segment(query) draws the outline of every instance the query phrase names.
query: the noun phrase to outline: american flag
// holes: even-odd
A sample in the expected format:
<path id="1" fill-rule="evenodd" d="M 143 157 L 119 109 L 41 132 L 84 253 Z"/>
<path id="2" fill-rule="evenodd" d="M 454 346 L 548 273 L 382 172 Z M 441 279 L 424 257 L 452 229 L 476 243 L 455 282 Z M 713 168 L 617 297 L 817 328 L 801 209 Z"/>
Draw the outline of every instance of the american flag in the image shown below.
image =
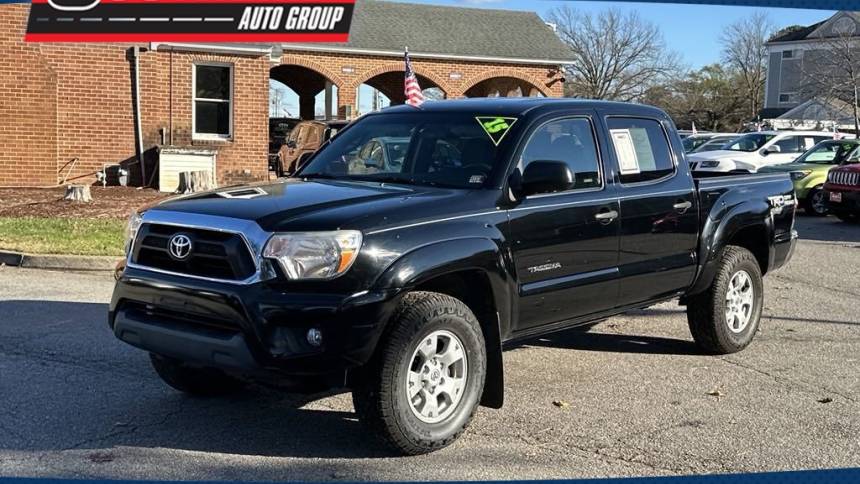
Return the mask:
<path id="1" fill-rule="evenodd" d="M 421 105 L 425 100 L 416 76 L 413 70 L 407 49 L 405 52 L 405 88 L 406 104 L 407 104 L 417 107 Z"/>

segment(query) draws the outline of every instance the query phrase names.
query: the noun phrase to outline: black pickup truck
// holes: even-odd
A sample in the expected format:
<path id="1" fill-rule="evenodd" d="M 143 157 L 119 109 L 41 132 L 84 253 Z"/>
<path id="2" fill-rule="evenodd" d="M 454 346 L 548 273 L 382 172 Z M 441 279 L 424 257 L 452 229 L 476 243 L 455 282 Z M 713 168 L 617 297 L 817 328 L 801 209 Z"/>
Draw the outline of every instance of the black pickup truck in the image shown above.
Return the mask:
<path id="1" fill-rule="evenodd" d="M 249 380 L 305 392 L 350 388 L 358 417 L 402 454 L 419 454 L 447 446 L 463 432 L 479 405 L 499 408 L 503 401 L 502 347 L 508 342 L 595 322 L 625 311 L 677 298 L 686 306 L 691 335 L 705 354 L 731 353 L 747 347 L 758 330 L 763 300 L 762 276 L 786 263 L 796 245 L 794 192 L 788 175 L 727 175 L 698 179 L 689 172 L 678 133 L 666 114 L 652 107 L 619 103 L 525 98 L 426 102 L 421 108 L 401 106 L 364 116 L 324 146 L 295 177 L 271 183 L 226 188 L 165 201 L 131 217 L 125 265 L 118 274 L 108 321 L 117 338 L 149 352 L 156 372 L 172 387 L 196 395 L 215 395 L 238 390 Z"/>

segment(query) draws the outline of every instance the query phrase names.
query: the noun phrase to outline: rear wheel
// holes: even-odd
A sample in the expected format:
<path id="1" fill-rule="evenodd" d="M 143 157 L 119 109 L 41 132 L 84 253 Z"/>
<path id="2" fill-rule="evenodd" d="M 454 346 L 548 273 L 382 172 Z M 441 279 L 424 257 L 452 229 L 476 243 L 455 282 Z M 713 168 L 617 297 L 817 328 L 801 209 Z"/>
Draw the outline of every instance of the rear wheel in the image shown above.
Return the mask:
<path id="1" fill-rule="evenodd" d="M 156 372 L 163 381 L 173 388 L 182 392 L 197 396 L 219 396 L 237 392 L 245 386 L 244 382 L 227 374 L 215 368 L 198 367 L 190 366 L 178 360 L 150 353 L 151 363 Z"/>
<path id="2" fill-rule="evenodd" d="M 716 354 L 727 354 L 740 351 L 751 343 L 759 326 L 763 299 L 763 284 L 760 266 L 752 253 L 743 247 L 729 246 L 723 250 L 718 263 L 717 273 L 710 287 L 704 292 L 691 297 L 688 302 L 687 313 L 689 327 L 696 344 L 706 352 Z"/>
<path id="3" fill-rule="evenodd" d="M 480 325 L 471 310 L 462 302 L 449 296 L 431 292 L 415 292 L 405 296 L 391 323 L 391 329 L 381 342 L 377 356 L 363 371 L 352 394 L 354 406 L 362 423 L 400 453 L 412 455 L 427 453 L 448 446 L 461 435 L 475 414 L 483 389 L 486 371 L 486 350 Z"/>
<path id="4" fill-rule="evenodd" d="M 825 196 L 827 194 L 819 186 L 809 191 L 804 201 L 804 210 L 808 215 L 817 216 L 826 216 L 828 212 Z"/>

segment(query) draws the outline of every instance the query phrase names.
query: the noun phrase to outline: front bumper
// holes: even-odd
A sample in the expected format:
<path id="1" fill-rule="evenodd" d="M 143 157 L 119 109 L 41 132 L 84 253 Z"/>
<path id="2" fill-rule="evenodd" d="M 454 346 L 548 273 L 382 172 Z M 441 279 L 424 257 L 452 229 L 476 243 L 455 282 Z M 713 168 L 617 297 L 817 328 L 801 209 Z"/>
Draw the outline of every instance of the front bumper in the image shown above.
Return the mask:
<path id="1" fill-rule="evenodd" d="M 825 186 L 826 193 L 825 198 L 830 213 L 855 214 L 860 213 L 860 191 L 853 187 L 842 189 L 838 186 Z M 836 202 L 831 201 L 830 192 L 838 192 L 842 194 L 842 202 Z"/>
<path id="2" fill-rule="evenodd" d="M 244 374 L 273 373 L 295 376 L 335 374 L 365 364 L 371 357 L 384 327 L 399 299 L 397 291 L 367 292 L 351 295 L 287 292 L 276 283 L 265 282 L 243 285 L 193 279 L 134 268 L 126 268 L 118 277 L 110 306 L 109 323 L 118 339 L 150 352 L 205 366 L 211 366 Z M 322 333 L 322 344 L 316 348 L 307 341 L 306 334 L 313 327 Z"/>

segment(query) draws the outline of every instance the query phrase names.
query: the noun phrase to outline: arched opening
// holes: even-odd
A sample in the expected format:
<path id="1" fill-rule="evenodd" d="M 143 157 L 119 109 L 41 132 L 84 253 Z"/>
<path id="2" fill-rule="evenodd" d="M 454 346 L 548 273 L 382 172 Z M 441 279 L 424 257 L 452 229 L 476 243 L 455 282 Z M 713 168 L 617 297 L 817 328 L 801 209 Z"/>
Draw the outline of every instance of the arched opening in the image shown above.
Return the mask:
<path id="1" fill-rule="evenodd" d="M 530 82 L 522 79 L 511 77 L 492 77 L 478 82 L 464 92 L 466 97 L 545 97 L 544 93 L 536 86 Z"/>
<path id="2" fill-rule="evenodd" d="M 309 68 L 297 65 L 285 64 L 270 68 L 270 118 L 299 118 L 303 120 L 309 120 L 321 118 L 331 118 L 336 111 L 337 101 L 337 87 L 331 80 L 321 73 Z"/>
<path id="3" fill-rule="evenodd" d="M 391 105 L 401 104 L 405 103 L 404 81 L 405 77 L 405 71 L 389 71 L 371 77 L 359 86 L 357 92 L 357 102 L 359 114 L 375 111 Z M 446 98 L 446 94 L 435 82 L 424 76 L 416 73 L 419 84 L 426 100 L 437 100 Z"/>

